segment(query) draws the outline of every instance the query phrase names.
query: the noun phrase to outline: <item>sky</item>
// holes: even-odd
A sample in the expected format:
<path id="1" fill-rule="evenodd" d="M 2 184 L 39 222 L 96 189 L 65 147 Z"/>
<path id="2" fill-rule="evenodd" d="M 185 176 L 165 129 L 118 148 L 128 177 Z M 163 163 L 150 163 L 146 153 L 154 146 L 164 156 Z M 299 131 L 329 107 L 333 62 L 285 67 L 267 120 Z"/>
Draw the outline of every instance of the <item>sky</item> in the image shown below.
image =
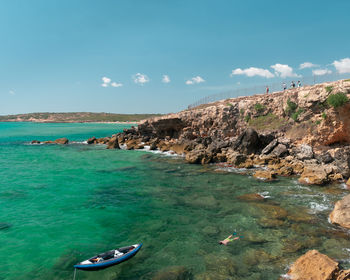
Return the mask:
<path id="1" fill-rule="evenodd" d="M 293 1 L 269 0 L 215 0 L 57 0 L 0 0 L 0 115 L 36 112 L 82 112 L 141 113 L 164 113 L 181 111 L 200 98 L 227 90 L 296 79 L 303 76 L 322 75 L 329 73 L 350 73 L 350 53 L 349 18 L 350 0 L 327 1 L 323 0 Z"/>

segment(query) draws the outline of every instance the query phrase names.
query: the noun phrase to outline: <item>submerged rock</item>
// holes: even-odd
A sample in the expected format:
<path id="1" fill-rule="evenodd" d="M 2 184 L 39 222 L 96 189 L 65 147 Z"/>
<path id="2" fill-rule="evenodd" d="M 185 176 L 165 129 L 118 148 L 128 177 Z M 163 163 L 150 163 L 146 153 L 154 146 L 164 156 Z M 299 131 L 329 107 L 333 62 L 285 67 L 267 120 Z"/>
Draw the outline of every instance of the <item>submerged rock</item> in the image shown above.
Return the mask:
<path id="1" fill-rule="evenodd" d="M 331 212 L 329 217 L 331 222 L 334 224 L 336 224 L 346 228 L 350 228 L 350 195 L 347 195 L 341 200 L 337 202 L 336 203 L 333 211 Z"/>
<path id="2" fill-rule="evenodd" d="M 4 230 L 9 228 L 13 225 L 6 223 L 0 223 L 0 230 Z"/>
<path id="3" fill-rule="evenodd" d="M 265 200 L 265 197 L 263 195 L 256 193 L 248 193 L 250 194 L 246 194 L 236 197 L 239 199 L 245 201 L 261 201 Z"/>
<path id="4" fill-rule="evenodd" d="M 193 279 L 193 275 L 192 272 L 185 267 L 183 266 L 174 266 L 166 269 L 157 273 L 156 274 L 152 279 L 153 280 L 191 280 Z"/>
<path id="5" fill-rule="evenodd" d="M 259 170 L 255 172 L 253 176 L 258 179 L 265 181 L 271 181 L 275 179 L 276 177 L 276 176 L 275 172 L 266 170 Z"/>

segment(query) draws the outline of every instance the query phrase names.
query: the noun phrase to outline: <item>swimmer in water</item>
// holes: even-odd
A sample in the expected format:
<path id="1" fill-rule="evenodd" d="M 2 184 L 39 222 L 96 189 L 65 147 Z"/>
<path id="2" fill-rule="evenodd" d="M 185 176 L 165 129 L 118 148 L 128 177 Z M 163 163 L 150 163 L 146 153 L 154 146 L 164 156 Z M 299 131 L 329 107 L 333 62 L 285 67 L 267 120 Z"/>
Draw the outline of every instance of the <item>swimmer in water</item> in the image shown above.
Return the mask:
<path id="1" fill-rule="evenodd" d="M 229 236 L 225 239 L 221 241 L 219 241 L 219 244 L 223 245 L 227 245 L 229 242 L 240 239 L 241 238 L 243 237 L 241 236 L 235 236 L 238 234 L 235 232 Z"/>

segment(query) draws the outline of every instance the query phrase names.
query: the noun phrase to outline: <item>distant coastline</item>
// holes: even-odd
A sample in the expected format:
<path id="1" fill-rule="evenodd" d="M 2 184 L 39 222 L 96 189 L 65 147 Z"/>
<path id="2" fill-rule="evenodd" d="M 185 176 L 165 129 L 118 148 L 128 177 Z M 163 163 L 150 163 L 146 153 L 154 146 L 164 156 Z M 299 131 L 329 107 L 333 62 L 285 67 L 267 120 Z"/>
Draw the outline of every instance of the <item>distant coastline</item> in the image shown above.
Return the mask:
<path id="1" fill-rule="evenodd" d="M 60 113 L 56 113 L 45 112 L 41 113 L 30 113 L 26 114 L 6 115 L 0 116 L 0 122 L 26 122 L 49 123 L 104 123 L 133 124 L 137 124 L 142 120 L 158 116 L 161 116 L 161 114 L 125 114 L 103 113 L 80 112 Z"/>

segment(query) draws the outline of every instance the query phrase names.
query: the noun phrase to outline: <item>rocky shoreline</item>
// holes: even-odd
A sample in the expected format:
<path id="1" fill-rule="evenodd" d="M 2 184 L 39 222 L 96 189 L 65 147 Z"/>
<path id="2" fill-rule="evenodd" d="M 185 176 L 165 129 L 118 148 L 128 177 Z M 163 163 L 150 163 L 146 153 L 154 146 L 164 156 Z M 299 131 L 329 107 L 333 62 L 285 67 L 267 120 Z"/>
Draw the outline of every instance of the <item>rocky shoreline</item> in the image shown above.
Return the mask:
<path id="1" fill-rule="evenodd" d="M 112 136 L 98 139 L 94 137 L 87 140 L 87 144 L 106 144 L 108 149 L 119 149 L 122 144 L 129 150 L 142 149 L 148 146 L 150 150 L 170 151 L 185 156 L 186 163 L 195 164 L 219 163 L 239 168 L 253 169 L 255 178 L 262 180 L 275 180 L 277 176 L 299 176 L 299 183 L 309 185 L 325 185 L 335 183 L 346 183 L 350 188 L 350 105 L 346 98 L 350 96 L 350 80 L 338 81 L 279 92 L 268 95 L 258 95 L 225 100 L 204 105 L 177 113 L 146 120 L 134 127 Z M 292 279 L 330 279 L 339 280 L 350 279 L 350 272 L 340 270 L 337 263 L 316 251 L 310 251 L 295 262 L 288 274 Z M 332 223 L 350 229 L 350 196 L 346 196 L 342 201 L 338 202 L 330 217 Z M 345 98 L 343 104 L 333 106 L 329 99 L 339 94 Z M 263 167 L 255 171 L 253 167 Z M 315 271 L 314 266 L 320 267 Z"/>

